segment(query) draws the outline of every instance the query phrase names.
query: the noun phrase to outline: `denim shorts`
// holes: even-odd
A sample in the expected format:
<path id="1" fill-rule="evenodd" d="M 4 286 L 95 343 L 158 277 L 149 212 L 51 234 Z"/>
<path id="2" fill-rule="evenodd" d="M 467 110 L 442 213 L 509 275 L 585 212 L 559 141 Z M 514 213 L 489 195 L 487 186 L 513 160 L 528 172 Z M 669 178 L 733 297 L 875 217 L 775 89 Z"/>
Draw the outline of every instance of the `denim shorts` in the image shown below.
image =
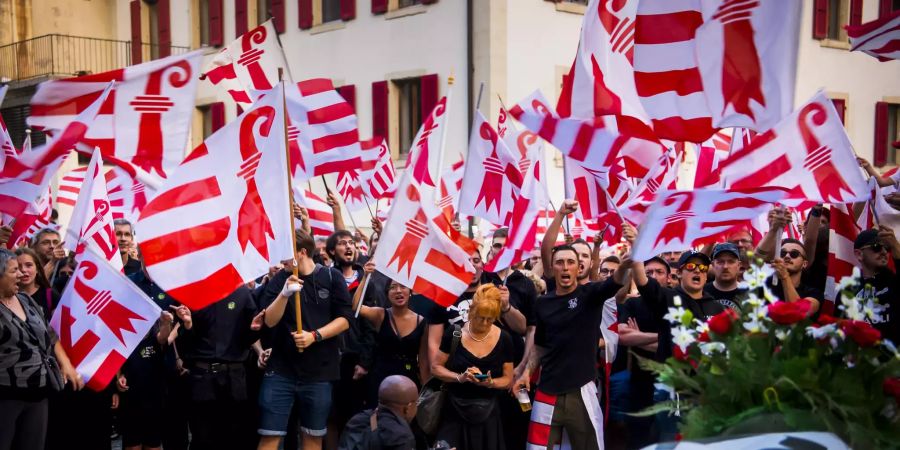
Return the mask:
<path id="1" fill-rule="evenodd" d="M 330 382 L 303 382 L 280 375 L 272 371 L 267 371 L 263 378 L 259 393 L 260 421 L 258 433 L 263 436 L 283 436 L 287 434 L 288 423 L 292 408 L 296 402 L 301 431 L 310 436 L 325 436 L 327 430 L 326 425 L 332 402 L 332 386 Z"/>

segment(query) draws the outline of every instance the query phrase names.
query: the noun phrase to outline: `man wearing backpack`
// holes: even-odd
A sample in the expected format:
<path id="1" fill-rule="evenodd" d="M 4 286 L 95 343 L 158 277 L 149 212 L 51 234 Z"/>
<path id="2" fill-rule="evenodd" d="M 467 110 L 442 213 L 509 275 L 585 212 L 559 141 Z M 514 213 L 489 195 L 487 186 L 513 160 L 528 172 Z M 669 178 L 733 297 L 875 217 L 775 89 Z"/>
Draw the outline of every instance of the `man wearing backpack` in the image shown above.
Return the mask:
<path id="1" fill-rule="evenodd" d="M 417 411 L 418 389 L 413 381 L 403 375 L 393 375 L 384 379 L 379 387 L 377 408 L 363 411 L 353 416 L 346 426 L 342 435 L 339 450 L 411 450 L 415 448 L 415 439 L 409 424 L 415 416 Z"/>

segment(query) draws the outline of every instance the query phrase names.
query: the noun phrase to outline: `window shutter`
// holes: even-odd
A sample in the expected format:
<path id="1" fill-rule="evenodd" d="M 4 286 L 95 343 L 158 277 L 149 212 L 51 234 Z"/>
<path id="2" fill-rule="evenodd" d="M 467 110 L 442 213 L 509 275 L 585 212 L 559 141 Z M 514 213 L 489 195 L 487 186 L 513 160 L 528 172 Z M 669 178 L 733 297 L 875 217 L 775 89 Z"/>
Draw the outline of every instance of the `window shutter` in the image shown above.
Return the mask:
<path id="1" fill-rule="evenodd" d="M 208 45 L 216 47 L 222 45 L 224 41 L 223 36 L 223 0 L 208 0 L 208 11 L 209 15 L 208 19 L 209 33 L 209 41 Z"/>
<path id="2" fill-rule="evenodd" d="M 239 37 L 248 31 L 248 7 L 247 0 L 234 0 L 235 10 L 235 38 Z"/>
<path id="3" fill-rule="evenodd" d="M 875 141 L 873 147 L 873 164 L 877 167 L 881 167 L 886 164 L 888 155 L 888 143 L 889 139 L 888 135 L 889 103 L 885 102 L 876 102 L 875 115 L 875 124 L 874 137 Z"/>
<path id="4" fill-rule="evenodd" d="M 338 92 L 343 98 L 352 108 L 355 114 L 356 109 L 355 94 L 355 85 L 345 85 L 338 88 L 337 89 Z"/>
<path id="5" fill-rule="evenodd" d="M 851 0 L 850 5 L 850 10 L 849 25 L 854 26 L 862 24 L 863 4 L 863 0 Z"/>
<path id="6" fill-rule="evenodd" d="M 210 116 L 211 120 L 211 129 L 214 133 L 225 125 L 225 109 L 224 102 L 217 102 L 209 105 Z"/>
<path id="7" fill-rule="evenodd" d="M 349 21 L 354 19 L 356 14 L 356 0 L 340 0 L 340 16 L 343 21 Z"/>
<path id="8" fill-rule="evenodd" d="M 846 124 L 845 116 L 846 112 L 846 101 L 843 99 L 831 99 L 832 102 L 837 112 L 842 124 Z"/>
<path id="9" fill-rule="evenodd" d="M 276 32 L 280 34 L 285 32 L 285 4 L 284 0 L 270 0 L 270 4 L 271 12 L 273 19 L 273 24 Z"/>
<path id="10" fill-rule="evenodd" d="M 827 38 L 828 28 L 828 4 L 829 0 L 814 0 L 813 10 L 814 14 L 813 23 L 813 39 L 823 39 Z"/>
<path id="11" fill-rule="evenodd" d="M 421 3 L 424 4 L 432 4 L 437 3 L 438 0 L 421 0 Z"/>
<path id="12" fill-rule="evenodd" d="M 142 63 L 142 42 L 141 19 L 141 0 L 132 0 L 130 4 L 131 26 L 131 65 Z"/>
<path id="13" fill-rule="evenodd" d="M 891 14 L 893 11 L 892 0 L 880 0 L 879 17 L 884 17 Z"/>
<path id="14" fill-rule="evenodd" d="M 378 136 L 382 137 L 389 142 L 389 124 L 388 93 L 388 81 L 378 81 L 372 83 L 372 129 L 373 137 Z"/>
<path id="15" fill-rule="evenodd" d="M 383 14 L 387 12 L 388 6 L 388 0 L 371 0 L 371 10 L 372 14 Z"/>
<path id="16" fill-rule="evenodd" d="M 438 76 L 437 74 L 424 75 L 420 80 L 421 104 L 421 119 L 424 120 L 431 112 L 438 100 L 439 87 Z"/>
<path id="17" fill-rule="evenodd" d="M 304 30 L 309 29 L 313 26 L 313 17 L 312 0 L 298 0 L 299 20 L 299 28 Z"/>
<path id="18" fill-rule="evenodd" d="M 170 9 L 170 0 L 159 0 L 157 4 L 158 30 L 158 53 L 160 58 L 166 57 L 171 54 L 171 32 Z"/>

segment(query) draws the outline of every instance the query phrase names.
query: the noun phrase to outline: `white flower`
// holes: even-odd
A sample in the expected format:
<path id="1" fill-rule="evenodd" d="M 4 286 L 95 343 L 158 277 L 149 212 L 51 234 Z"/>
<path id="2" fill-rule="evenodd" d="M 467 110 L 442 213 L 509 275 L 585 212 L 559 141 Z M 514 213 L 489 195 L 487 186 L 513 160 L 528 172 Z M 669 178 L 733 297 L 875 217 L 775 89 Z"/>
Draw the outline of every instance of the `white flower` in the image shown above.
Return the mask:
<path id="1" fill-rule="evenodd" d="M 858 267 L 854 267 L 853 270 L 852 275 L 847 277 L 842 278 L 836 286 L 839 292 L 849 289 L 857 285 L 860 277 L 860 271 Z"/>
<path id="2" fill-rule="evenodd" d="M 819 340 L 837 333 L 838 331 L 836 323 L 823 326 L 819 327 L 814 327 L 810 326 L 806 328 L 806 333 L 813 338 Z"/>
<path id="3" fill-rule="evenodd" d="M 775 335 L 777 339 L 781 341 L 785 341 L 790 335 L 790 328 L 780 328 L 776 330 Z"/>
<path id="4" fill-rule="evenodd" d="M 679 326 L 672 329 L 673 344 L 678 345 L 682 350 L 686 352 L 688 347 L 696 341 L 696 337 L 694 331 L 687 328 L 683 326 Z"/>
<path id="5" fill-rule="evenodd" d="M 695 319 L 695 321 L 698 325 L 695 329 L 698 334 L 703 334 L 704 332 L 709 333 L 709 330 L 710 331 L 708 322 L 699 320 L 700 319 Z"/>
<path id="6" fill-rule="evenodd" d="M 685 313 L 686 312 L 684 308 L 680 306 L 676 308 L 668 307 L 668 313 L 663 318 L 674 324 L 680 324 Z M 675 298 L 678 299 L 678 297 Z"/>
<path id="7" fill-rule="evenodd" d="M 758 305 L 748 314 L 746 315 L 746 319 L 743 324 L 743 328 L 753 333 L 758 333 L 764 330 L 765 321 L 767 317 L 767 307 L 763 305 Z"/>
<path id="8" fill-rule="evenodd" d="M 701 351 L 704 355 L 709 356 L 716 352 L 721 353 L 726 352 L 726 347 L 724 343 L 718 342 L 708 342 L 704 343 L 700 343 L 699 347 Z"/>
<path id="9" fill-rule="evenodd" d="M 680 297 L 681 296 L 676 295 L 673 299 L 673 304 L 677 307 L 681 307 L 682 305 L 682 301 Z"/>
<path id="10" fill-rule="evenodd" d="M 898 352 L 898 348 L 896 346 L 891 340 L 887 339 L 883 339 L 882 344 L 889 353 L 893 354 L 896 359 L 900 359 L 900 352 Z"/>

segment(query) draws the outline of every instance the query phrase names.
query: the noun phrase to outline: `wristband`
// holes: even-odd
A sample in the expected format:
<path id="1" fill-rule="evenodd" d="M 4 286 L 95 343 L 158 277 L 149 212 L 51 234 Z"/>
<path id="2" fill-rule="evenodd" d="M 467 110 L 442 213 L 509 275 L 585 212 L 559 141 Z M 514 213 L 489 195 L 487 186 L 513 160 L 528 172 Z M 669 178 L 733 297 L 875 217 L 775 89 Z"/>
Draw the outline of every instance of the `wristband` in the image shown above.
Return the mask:
<path id="1" fill-rule="evenodd" d="M 314 330 L 313 332 L 315 340 L 315 342 L 322 342 L 324 339 L 320 332 L 318 330 Z"/>
<path id="2" fill-rule="evenodd" d="M 501 310 L 502 315 L 503 314 L 508 313 L 511 309 L 512 307 L 510 303 L 505 310 Z"/>

